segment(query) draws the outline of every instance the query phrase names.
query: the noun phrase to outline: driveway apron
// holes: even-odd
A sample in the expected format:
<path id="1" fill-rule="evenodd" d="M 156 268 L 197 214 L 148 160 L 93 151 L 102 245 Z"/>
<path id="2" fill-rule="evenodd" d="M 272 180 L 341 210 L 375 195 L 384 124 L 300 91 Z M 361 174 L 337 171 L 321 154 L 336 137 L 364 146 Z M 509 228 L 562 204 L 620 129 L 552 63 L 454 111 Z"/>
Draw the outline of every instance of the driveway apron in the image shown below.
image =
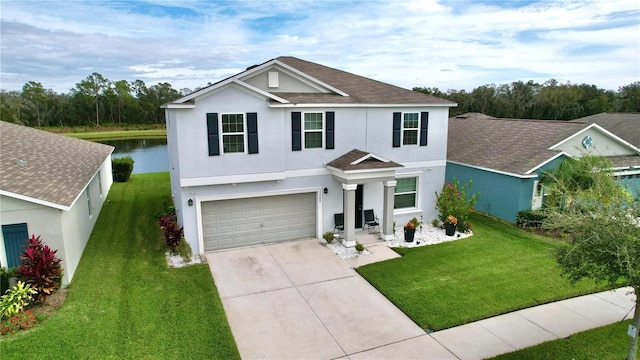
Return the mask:
<path id="1" fill-rule="evenodd" d="M 229 250 L 205 254 L 226 312 L 240 354 L 243 359 L 331 359 L 344 357 L 365 358 L 387 357 L 391 354 L 404 358 L 413 357 L 440 359 L 455 358 L 452 354 L 434 340 L 329 249 L 321 245 L 317 239 L 299 241 Z"/>

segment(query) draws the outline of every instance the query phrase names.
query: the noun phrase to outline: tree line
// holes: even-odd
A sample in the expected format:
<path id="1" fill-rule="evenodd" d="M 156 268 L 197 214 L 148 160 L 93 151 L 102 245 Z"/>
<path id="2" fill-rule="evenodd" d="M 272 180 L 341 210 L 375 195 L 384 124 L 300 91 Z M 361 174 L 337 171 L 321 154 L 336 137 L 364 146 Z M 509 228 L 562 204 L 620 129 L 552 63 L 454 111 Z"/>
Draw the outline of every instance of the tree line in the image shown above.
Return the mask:
<path id="1" fill-rule="evenodd" d="M 604 112 L 640 112 L 640 80 L 621 87 L 616 91 L 602 89 L 594 85 L 582 84 L 578 85 L 569 83 L 562 84 L 553 78 L 541 84 L 531 80 L 527 82 L 519 81 L 501 85 L 489 84 L 477 87 L 470 92 L 463 90 L 449 90 L 442 92 L 438 88 L 416 87 L 413 90 L 449 100 L 458 103 L 457 108 L 451 108 L 451 116 L 471 112 L 478 112 L 500 118 L 569 120 Z"/>
<path id="2" fill-rule="evenodd" d="M 183 89 L 181 93 L 166 82 L 148 86 L 141 80 L 130 82 L 126 80 L 112 81 L 107 79 L 98 73 L 93 73 L 80 82 L 66 94 L 59 94 L 49 89 L 45 89 L 40 82 L 32 81 L 26 82 L 20 91 L 10 91 L 0 90 L 0 116 L 3 121 L 13 122 L 28 126 L 57 126 L 61 127 L 76 126 L 97 126 L 109 124 L 127 125 L 132 124 L 164 124 L 164 110 L 159 107 L 163 104 L 172 101 L 189 92 L 189 89 Z"/>
<path id="3" fill-rule="evenodd" d="M 79 82 L 67 93 L 58 94 L 35 81 L 26 82 L 20 91 L 10 91 L 0 90 L 0 119 L 24 125 L 41 127 L 50 126 L 97 126 L 109 124 L 125 125 L 134 124 L 164 124 L 164 110 L 159 107 L 193 91 L 189 89 L 176 90 L 167 82 L 147 86 L 141 79 L 130 82 L 126 80 L 110 81 L 97 72 Z M 640 81 L 623 86 L 616 91 L 602 89 L 588 84 L 562 84 L 553 78 L 541 84 L 533 81 L 519 81 L 501 85 L 489 84 L 476 87 L 470 92 L 463 90 L 449 90 L 442 92 L 438 88 L 416 87 L 413 90 L 456 102 L 459 107 L 451 109 L 451 116 L 469 112 L 479 112 L 496 117 L 568 120 L 603 112 L 640 112 Z"/>

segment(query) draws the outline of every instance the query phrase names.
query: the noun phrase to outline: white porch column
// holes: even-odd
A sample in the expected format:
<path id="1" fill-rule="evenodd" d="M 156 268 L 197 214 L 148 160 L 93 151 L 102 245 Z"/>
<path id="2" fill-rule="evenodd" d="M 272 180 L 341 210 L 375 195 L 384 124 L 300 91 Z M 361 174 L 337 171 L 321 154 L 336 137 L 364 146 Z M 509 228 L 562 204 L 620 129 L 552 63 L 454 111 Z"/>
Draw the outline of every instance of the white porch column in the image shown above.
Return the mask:
<path id="1" fill-rule="evenodd" d="M 355 232 L 355 191 L 357 188 L 357 184 L 348 184 L 342 183 L 343 191 L 343 202 L 344 224 L 344 234 L 343 245 L 347 247 L 352 247 L 356 245 Z"/>
<path id="2" fill-rule="evenodd" d="M 380 237 L 385 241 L 394 239 L 394 230 L 393 226 L 394 212 L 394 193 L 397 182 L 396 180 L 391 180 L 389 181 L 384 181 L 383 184 L 384 185 L 383 202 L 382 231 Z"/>

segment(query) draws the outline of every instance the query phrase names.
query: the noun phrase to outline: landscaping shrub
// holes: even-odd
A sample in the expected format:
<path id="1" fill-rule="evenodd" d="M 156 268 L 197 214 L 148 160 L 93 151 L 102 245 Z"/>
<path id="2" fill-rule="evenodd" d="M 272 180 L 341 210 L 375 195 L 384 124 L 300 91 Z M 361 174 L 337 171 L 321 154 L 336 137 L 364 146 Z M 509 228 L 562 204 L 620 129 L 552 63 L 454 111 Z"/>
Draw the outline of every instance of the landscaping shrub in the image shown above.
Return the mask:
<path id="1" fill-rule="evenodd" d="M 189 263 L 192 259 L 192 250 L 188 242 L 182 237 L 177 247 L 176 248 L 177 253 L 183 258 L 185 262 Z"/>
<path id="2" fill-rule="evenodd" d="M 60 264 L 61 259 L 56 256 L 57 250 L 51 250 L 48 245 L 43 244 L 39 236 L 32 235 L 27 241 L 27 246 L 24 252 L 20 256 L 21 263 L 17 270 L 18 275 L 20 280 L 32 285 L 38 292 L 37 301 L 43 304 L 47 297 L 60 287 L 61 280 L 63 271 Z"/>
<path id="3" fill-rule="evenodd" d="M 357 241 L 356 242 L 355 249 L 359 252 L 361 252 L 365 250 L 365 248 L 362 244 Z"/>
<path id="4" fill-rule="evenodd" d="M 175 214 L 164 216 L 158 220 L 159 227 L 163 232 L 163 236 L 168 247 L 170 247 L 172 252 L 176 254 L 176 249 L 180 242 L 183 236 L 183 228 L 178 226 Z"/>
<path id="5" fill-rule="evenodd" d="M 10 278 L 15 276 L 16 274 L 16 268 L 11 268 L 7 269 L 3 267 L 0 267 L 0 296 L 6 292 L 9 288 L 10 283 L 9 280 Z"/>
<path id="6" fill-rule="evenodd" d="M 332 232 L 326 232 L 323 234 L 323 238 L 329 245 L 334 239 L 334 233 Z"/>
<path id="7" fill-rule="evenodd" d="M 31 284 L 26 284 L 19 280 L 16 285 L 6 291 L 5 295 L 0 298 L 0 319 L 12 317 L 17 314 L 33 300 L 33 295 L 37 294 L 37 291 L 31 287 Z"/>
<path id="8" fill-rule="evenodd" d="M 129 156 L 124 157 L 112 159 L 112 169 L 113 177 L 114 181 L 119 182 L 126 182 L 128 181 L 133 170 L 134 160 Z"/>
<path id="9" fill-rule="evenodd" d="M 447 217 L 451 215 L 457 219 L 457 230 L 460 232 L 467 232 L 471 229 L 471 224 L 468 219 L 471 212 L 480 194 L 468 195 L 471 193 L 472 183 L 470 183 L 460 186 L 459 182 L 454 178 L 451 183 L 447 182 L 443 187 L 441 192 L 436 194 L 436 206 L 439 212 L 438 217 L 441 222 L 446 222 Z"/>
<path id="10" fill-rule="evenodd" d="M 516 225 L 521 227 L 530 228 L 540 228 L 543 222 L 546 218 L 546 215 L 542 212 L 534 210 L 522 210 L 517 213 L 516 220 Z"/>
<path id="11" fill-rule="evenodd" d="M 431 225 L 435 228 L 437 228 L 440 224 L 439 220 L 438 219 L 434 219 L 431 221 Z"/>
<path id="12" fill-rule="evenodd" d="M 10 317 L 6 320 L 0 323 L 0 335 L 13 334 L 19 330 L 23 330 L 30 329 L 36 321 L 36 318 L 33 313 L 29 310 L 22 312 L 18 313 Z"/>

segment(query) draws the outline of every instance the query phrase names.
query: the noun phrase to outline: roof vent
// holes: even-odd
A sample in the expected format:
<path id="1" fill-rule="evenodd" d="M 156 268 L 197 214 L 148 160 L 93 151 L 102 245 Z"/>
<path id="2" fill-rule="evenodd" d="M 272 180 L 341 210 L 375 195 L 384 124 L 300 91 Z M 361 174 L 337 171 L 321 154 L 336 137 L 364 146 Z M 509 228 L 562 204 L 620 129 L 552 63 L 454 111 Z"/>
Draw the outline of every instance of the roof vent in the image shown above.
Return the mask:
<path id="1" fill-rule="evenodd" d="M 463 114 L 461 115 L 457 115 L 456 118 L 459 119 L 465 119 L 469 118 L 469 115 Z"/>
<path id="2" fill-rule="evenodd" d="M 260 65 L 255 64 L 257 65 L 252 65 L 248 67 L 247 67 L 245 71 L 246 71 L 250 70 L 259 66 Z"/>
<path id="3" fill-rule="evenodd" d="M 268 84 L 269 88 L 278 88 L 279 86 L 279 73 L 276 71 L 272 72 L 268 72 Z"/>
<path id="4" fill-rule="evenodd" d="M 25 161 L 21 160 L 17 160 L 16 163 L 16 165 L 21 166 L 21 167 L 25 165 Z"/>

